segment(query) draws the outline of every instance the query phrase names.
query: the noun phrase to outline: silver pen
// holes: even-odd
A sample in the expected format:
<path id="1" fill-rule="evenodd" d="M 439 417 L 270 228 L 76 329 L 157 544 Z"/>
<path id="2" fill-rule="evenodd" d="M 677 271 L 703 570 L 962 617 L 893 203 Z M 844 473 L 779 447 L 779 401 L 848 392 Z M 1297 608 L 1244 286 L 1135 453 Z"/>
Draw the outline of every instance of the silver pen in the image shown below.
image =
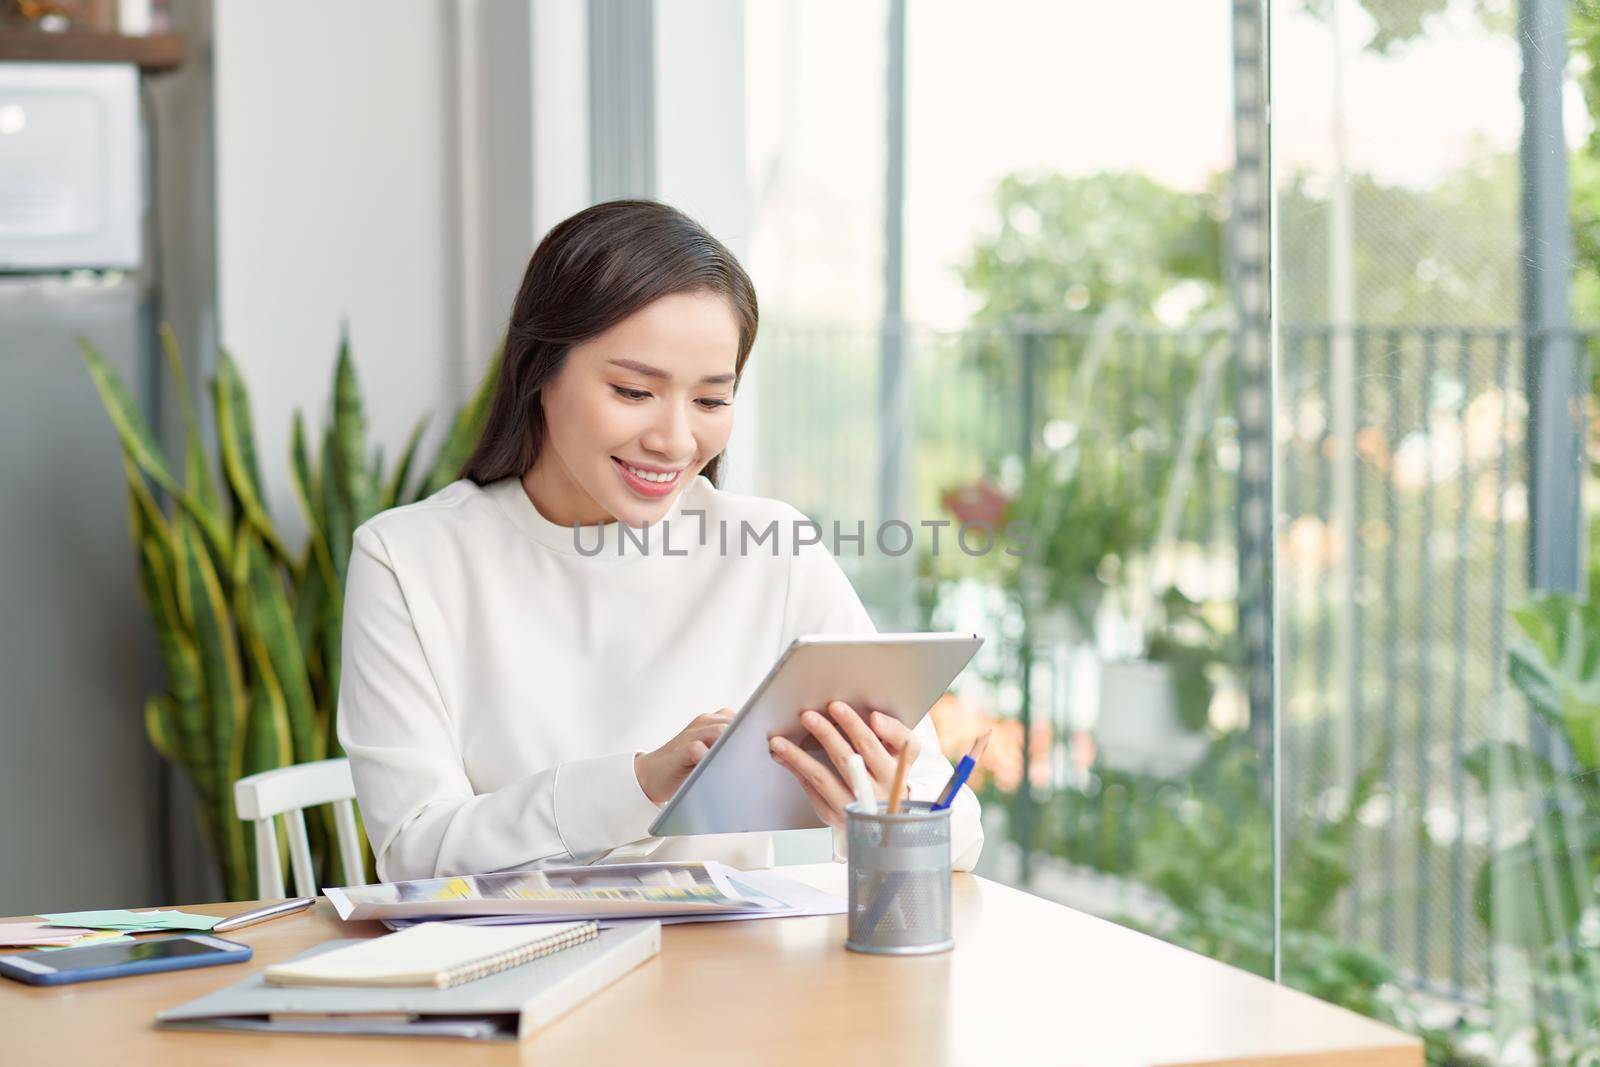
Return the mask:
<path id="1" fill-rule="evenodd" d="M 212 932 L 224 932 L 244 927 L 303 910 L 315 904 L 317 897 L 303 897 L 289 899 L 228 917 L 222 920 L 211 928 Z"/>

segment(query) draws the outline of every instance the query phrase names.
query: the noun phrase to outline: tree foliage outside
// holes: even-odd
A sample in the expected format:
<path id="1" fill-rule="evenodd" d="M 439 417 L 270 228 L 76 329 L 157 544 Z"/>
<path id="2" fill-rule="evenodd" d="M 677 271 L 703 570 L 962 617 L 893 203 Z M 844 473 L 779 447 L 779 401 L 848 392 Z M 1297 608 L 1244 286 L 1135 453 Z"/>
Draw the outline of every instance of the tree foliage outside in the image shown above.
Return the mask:
<path id="1" fill-rule="evenodd" d="M 1172 190 L 1144 174 L 1111 171 L 1078 177 L 1046 172 L 1002 177 L 994 192 L 995 227 L 975 244 L 956 272 L 980 304 L 972 319 L 975 325 L 1002 324 L 1019 320 L 1040 320 L 1053 325 L 1087 324 L 1110 312 L 1132 325 L 1179 327 L 1222 301 L 1222 218 L 1216 188 L 1199 195 Z"/>
<path id="2" fill-rule="evenodd" d="M 1514 327 L 1520 316 L 1520 258 L 1516 159 L 1512 156 L 1488 154 L 1427 190 L 1383 185 L 1367 174 L 1349 177 L 1353 227 L 1353 269 L 1358 323 L 1363 326 L 1407 326 L 1424 325 Z M 1300 173 L 1287 176 L 1279 189 L 1278 275 L 1293 282 L 1278 287 L 1280 318 L 1288 326 L 1329 323 L 1328 195 L 1316 177 Z"/>
<path id="3" fill-rule="evenodd" d="M 1568 58 L 1568 74 L 1580 88 L 1592 128 L 1583 150 L 1569 154 L 1568 170 L 1574 250 L 1573 304 L 1576 324 L 1600 324 L 1600 4 L 1593 0 L 1570 0 L 1566 5 Z M 1444 14 L 1453 6 L 1452 0 L 1360 0 L 1361 7 L 1374 22 L 1374 35 L 1362 46 L 1376 54 L 1389 55 L 1426 36 L 1428 19 Z M 1488 32 L 1508 37 L 1516 32 L 1516 4 L 1507 0 L 1469 0 L 1461 5 L 1470 10 Z M 1483 207 L 1496 214 L 1504 214 L 1503 204 L 1511 207 L 1513 224 L 1517 224 L 1518 180 L 1514 157 L 1507 157 L 1505 174 L 1501 178 L 1512 196 L 1483 200 Z M 1509 323 L 1519 319 L 1520 280 L 1516 278 L 1503 290 L 1513 303 Z M 1323 12 L 1329 0 L 1306 0 L 1305 9 L 1315 14 Z"/>

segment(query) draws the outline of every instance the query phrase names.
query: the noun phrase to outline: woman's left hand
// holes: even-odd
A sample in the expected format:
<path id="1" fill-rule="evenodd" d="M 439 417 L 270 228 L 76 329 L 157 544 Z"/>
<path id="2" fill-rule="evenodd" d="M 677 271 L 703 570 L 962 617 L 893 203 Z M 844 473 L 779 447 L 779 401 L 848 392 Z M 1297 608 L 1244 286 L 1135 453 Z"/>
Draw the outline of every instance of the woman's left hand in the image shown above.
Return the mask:
<path id="1" fill-rule="evenodd" d="M 849 783 L 848 761 L 853 752 L 861 754 L 880 801 L 887 800 L 901 751 L 909 747 L 912 762 L 920 753 L 920 742 L 909 728 L 893 717 L 873 711 L 866 720 L 843 701 L 832 701 L 827 707 L 827 715 L 808 709 L 801 712 L 801 722 L 818 741 L 829 760 L 826 764 L 779 736 L 769 741 L 772 757 L 798 780 L 817 815 L 832 828 L 842 828 L 845 822 L 844 807 L 856 799 Z"/>

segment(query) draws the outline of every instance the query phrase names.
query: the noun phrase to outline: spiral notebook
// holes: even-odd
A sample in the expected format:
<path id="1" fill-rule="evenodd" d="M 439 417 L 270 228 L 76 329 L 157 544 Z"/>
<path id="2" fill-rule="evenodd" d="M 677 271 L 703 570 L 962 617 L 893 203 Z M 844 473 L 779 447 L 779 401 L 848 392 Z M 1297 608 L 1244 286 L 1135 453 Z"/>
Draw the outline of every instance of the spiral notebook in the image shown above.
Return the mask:
<path id="1" fill-rule="evenodd" d="M 424 987 L 446 989 L 508 969 L 598 937 L 598 923 L 591 921 L 528 926 L 476 927 L 440 922 L 419 924 L 404 931 L 372 939 L 311 958 L 274 965 L 263 972 L 267 984 L 281 986 Z"/>

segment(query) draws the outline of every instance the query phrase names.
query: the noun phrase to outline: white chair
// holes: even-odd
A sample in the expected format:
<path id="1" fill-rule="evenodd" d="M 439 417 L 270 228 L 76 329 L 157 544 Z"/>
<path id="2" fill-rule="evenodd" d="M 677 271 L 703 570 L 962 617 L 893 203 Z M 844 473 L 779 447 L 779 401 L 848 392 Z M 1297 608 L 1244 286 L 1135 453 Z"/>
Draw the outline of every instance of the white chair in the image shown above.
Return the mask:
<path id="1" fill-rule="evenodd" d="M 287 829 L 291 865 L 298 896 L 317 896 L 303 808 L 325 804 L 333 804 L 336 836 L 346 886 L 366 884 L 353 801 L 355 794 L 348 759 L 337 758 L 273 769 L 240 779 L 235 784 L 236 811 L 241 819 L 253 823 L 257 858 L 257 894 L 262 900 L 286 897 L 274 819 L 282 814 Z"/>

